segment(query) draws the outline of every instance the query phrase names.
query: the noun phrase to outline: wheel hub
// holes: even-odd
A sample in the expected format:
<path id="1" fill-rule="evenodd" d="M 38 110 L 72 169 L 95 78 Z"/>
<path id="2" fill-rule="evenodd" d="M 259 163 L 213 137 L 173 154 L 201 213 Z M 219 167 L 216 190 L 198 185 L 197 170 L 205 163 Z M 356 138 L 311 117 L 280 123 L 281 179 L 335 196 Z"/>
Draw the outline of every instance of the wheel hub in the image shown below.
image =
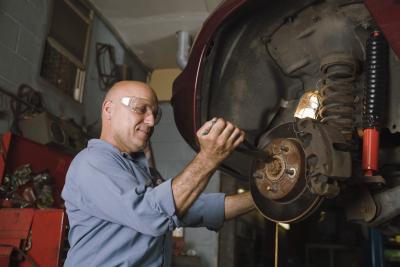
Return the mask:
<path id="1" fill-rule="evenodd" d="M 343 144 L 345 140 L 342 134 L 336 129 L 314 120 L 306 119 L 283 124 L 272 129 L 260 138 L 258 149 L 265 151 L 272 159 L 267 161 L 260 159 L 253 160 L 252 176 L 250 180 L 250 190 L 257 209 L 267 218 L 273 221 L 286 222 L 298 222 L 313 213 L 318 207 L 325 197 L 334 197 L 341 191 L 335 179 L 343 180 L 351 176 L 351 160 L 350 153 L 335 149 L 335 145 Z"/>
<path id="2" fill-rule="evenodd" d="M 290 139 L 276 139 L 267 146 L 265 150 L 270 155 L 272 155 L 272 160 L 268 162 L 261 160 L 256 160 L 254 169 L 258 179 L 255 180 L 256 185 L 261 194 L 268 199 L 274 199 L 276 200 L 283 199 L 291 193 L 296 185 L 299 179 L 302 167 L 300 162 L 304 162 L 304 156 L 301 155 L 301 148 L 297 141 Z"/>

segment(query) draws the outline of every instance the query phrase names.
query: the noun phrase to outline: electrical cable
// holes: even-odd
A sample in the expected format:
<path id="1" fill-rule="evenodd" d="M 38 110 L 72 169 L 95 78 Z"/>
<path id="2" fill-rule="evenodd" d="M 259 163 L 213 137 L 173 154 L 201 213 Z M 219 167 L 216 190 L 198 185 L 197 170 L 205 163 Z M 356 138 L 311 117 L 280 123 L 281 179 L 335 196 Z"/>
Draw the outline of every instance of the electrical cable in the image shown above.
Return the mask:
<path id="1" fill-rule="evenodd" d="M 96 65 L 99 78 L 99 86 L 101 91 L 107 91 L 113 84 L 119 80 L 118 73 L 118 67 L 116 63 L 114 47 L 108 44 L 100 43 L 96 43 Z"/>
<path id="2" fill-rule="evenodd" d="M 15 95 L 0 87 L 0 93 L 5 95 L 15 100 L 16 101 L 21 103 L 32 108 L 32 109 L 36 109 L 38 107 L 36 107 L 28 102 L 27 102 L 23 99 Z M 19 87 L 30 87 L 27 85 L 23 84 Z M 38 111 L 39 113 L 39 110 Z"/>
<path id="3" fill-rule="evenodd" d="M 18 124 L 19 120 L 25 116 L 29 116 L 46 111 L 44 103 L 42 97 L 41 93 L 35 90 L 30 86 L 25 84 L 21 84 L 17 91 L 17 95 L 15 96 L 10 93 L 6 94 L 11 97 L 10 103 L 10 107 L 13 115 L 13 121 L 11 127 L 11 131 L 12 131 L 18 134 L 22 134 Z M 6 93 L 3 90 L 2 93 Z"/>
<path id="4" fill-rule="evenodd" d="M 21 132 L 18 125 L 18 121 L 24 116 L 28 115 L 30 116 L 34 114 L 39 113 L 46 111 L 46 109 L 42 97 L 41 93 L 35 90 L 30 86 L 25 84 L 21 84 L 17 90 L 17 95 L 14 94 L 0 87 L 0 93 L 11 98 L 10 103 L 10 108 L 13 115 L 13 119 L 11 125 L 11 131 L 20 134 Z"/>

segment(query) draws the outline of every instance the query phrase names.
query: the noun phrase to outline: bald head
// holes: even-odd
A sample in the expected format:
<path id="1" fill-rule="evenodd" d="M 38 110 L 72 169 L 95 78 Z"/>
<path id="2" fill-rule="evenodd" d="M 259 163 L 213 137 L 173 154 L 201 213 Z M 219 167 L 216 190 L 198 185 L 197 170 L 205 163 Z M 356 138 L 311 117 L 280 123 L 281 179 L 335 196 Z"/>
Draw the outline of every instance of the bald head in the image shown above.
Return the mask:
<path id="1" fill-rule="evenodd" d="M 107 93 L 103 102 L 102 111 L 102 132 L 100 138 L 112 144 L 122 151 L 129 152 L 134 152 L 143 149 L 151 135 L 155 122 L 155 116 L 138 113 L 121 103 L 123 97 L 135 97 L 142 100 L 149 106 L 157 109 L 158 101 L 155 92 L 145 83 L 137 81 L 121 81 L 114 84 Z"/>
<path id="2" fill-rule="evenodd" d="M 110 88 L 105 97 L 105 100 L 110 100 L 123 97 L 124 96 L 130 95 L 134 95 L 138 97 L 142 97 L 147 94 L 152 98 L 148 100 L 150 100 L 154 99 L 154 101 L 158 102 L 157 97 L 154 91 L 150 86 L 145 83 L 138 81 L 121 81 L 116 83 Z M 140 95 L 135 95 L 138 94 Z"/>

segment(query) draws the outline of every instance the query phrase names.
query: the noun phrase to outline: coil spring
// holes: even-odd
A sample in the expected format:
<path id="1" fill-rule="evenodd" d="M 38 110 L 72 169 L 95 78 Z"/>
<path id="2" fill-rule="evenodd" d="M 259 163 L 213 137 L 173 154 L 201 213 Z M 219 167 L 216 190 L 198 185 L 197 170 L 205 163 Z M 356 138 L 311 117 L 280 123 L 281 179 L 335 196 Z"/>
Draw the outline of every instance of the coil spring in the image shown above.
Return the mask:
<path id="1" fill-rule="evenodd" d="M 366 49 L 366 81 L 364 93 L 363 118 L 363 124 L 364 128 L 380 128 L 381 126 L 384 112 L 385 98 L 385 89 L 387 85 L 388 75 L 388 46 L 384 37 L 379 30 L 375 30 L 367 40 Z"/>
<path id="2" fill-rule="evenodd" d="M 322 88 L 320 89 L 321 103 L 318 114 L 320 121 L 338 128 L 347 139 L 350 139 L 353 131 L 354 123 L 354 113 L 355 109 L 354 102 L 354 84 L 356 77 L 357 67 L 357 63 L 351 56 L 345 55 L 333 55 L 322 60 L 321 71 L 323 73 L 322 82 Z"/>

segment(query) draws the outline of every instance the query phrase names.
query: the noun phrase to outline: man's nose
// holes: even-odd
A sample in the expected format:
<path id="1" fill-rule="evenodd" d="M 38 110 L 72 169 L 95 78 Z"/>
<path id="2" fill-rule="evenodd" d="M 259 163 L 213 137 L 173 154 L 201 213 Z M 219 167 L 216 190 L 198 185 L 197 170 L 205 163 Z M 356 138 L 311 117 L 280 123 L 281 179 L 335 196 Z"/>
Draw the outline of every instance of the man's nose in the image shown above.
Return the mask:
<path id="1" fill-rule="evenodd" d="M 147 113 L 146 115 L 145 113 L 145 117 L 144 121 L 147 125 L 154 126 L 155 124 L 155 117 L 153 113 Z"/>

